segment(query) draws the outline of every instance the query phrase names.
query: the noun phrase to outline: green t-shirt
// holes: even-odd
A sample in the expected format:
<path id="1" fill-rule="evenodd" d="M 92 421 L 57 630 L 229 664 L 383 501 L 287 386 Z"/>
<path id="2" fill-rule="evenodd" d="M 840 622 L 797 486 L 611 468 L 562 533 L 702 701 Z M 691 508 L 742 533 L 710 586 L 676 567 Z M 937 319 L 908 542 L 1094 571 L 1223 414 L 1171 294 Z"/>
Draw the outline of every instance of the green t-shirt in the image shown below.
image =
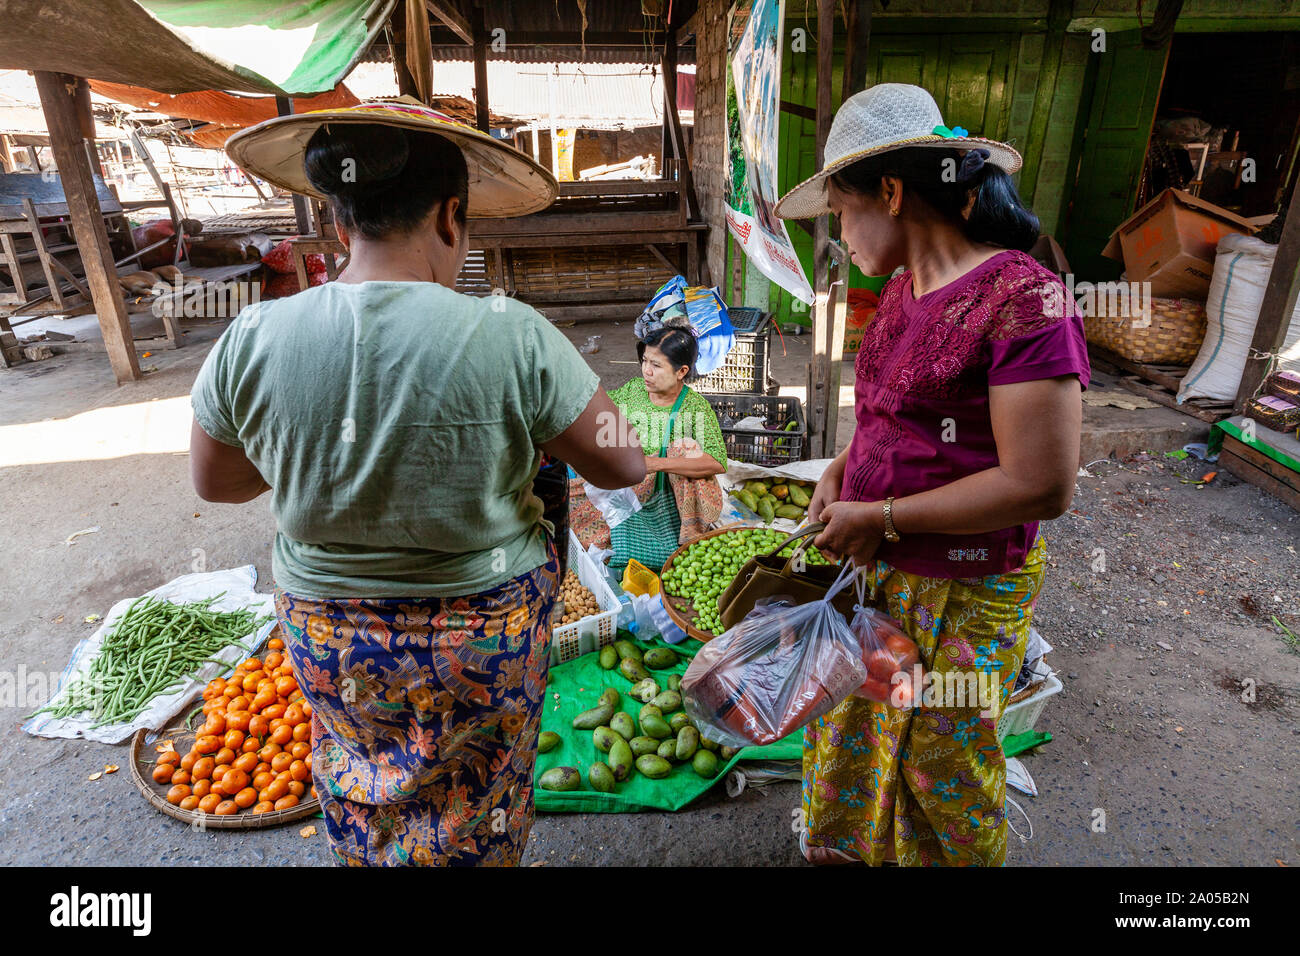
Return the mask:
<path id="1" fill-rule="evenodd" d="M 505 297 L 476 298 L 427 282 L 334 283 L 245 308 L 213 347 L 196 379 L 191 398 L 196 421 L 214 439 L 241 448 L 271 486 L 271 510 L 278 524 L 272 564 L 277 587 L 311 599 L 451 596 L 485 591 L 546 562 L 543 504 L 530 490 L 542 457 L 536 446 L 555 438 L 576 420 L 599 387 L 599 379 L 560 331 L 528 305 Z"/>

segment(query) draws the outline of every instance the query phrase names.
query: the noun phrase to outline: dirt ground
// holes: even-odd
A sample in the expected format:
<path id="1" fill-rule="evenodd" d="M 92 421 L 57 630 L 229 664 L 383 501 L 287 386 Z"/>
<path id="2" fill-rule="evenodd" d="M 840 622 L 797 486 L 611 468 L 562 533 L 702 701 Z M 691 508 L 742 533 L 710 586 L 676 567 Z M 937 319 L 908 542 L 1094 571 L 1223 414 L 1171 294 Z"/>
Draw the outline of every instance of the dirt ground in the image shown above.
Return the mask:
<path id="1" fill-rule="evenodd" d="M 1300 514 L 1223 471 L 1207 486 L 1192 482 L 1214 466 L 1166 458 L 1159 447 L 1121 462 L 1098 462 L 1079 480 L 1073 511 L 1045 527 L 1052 567 L 1037 606 L 1036 624 L 1055 649 L 1049 659 L 1065 685 L 1038 722 L 1054 739 L 1023 759 L 1041 789 L 1038 797 L 1016 797 L 1032 824 L 1032 838 L 1011 837 L 1009 862 L 1016 865 L 1297 865 L 1300 749 Z M 272 524 L 265 499 L 243 506 L 205 504 L 192 492 L 187 474 L 188 389 L 220 325 L 188 324 L 187 346 L 141 360 L 151 370 L 142 383 L 115 388 L 104 353 L 87 349 L 0 373 L 0 668 L 10 674 L 57 673 L 94 625 L 83 618 L 190 570 L 197 548 L 212 568 L 253 564 L 269 590 Z M 131 786 L 125 747 L 29 737 L 18 726 L 46 697 L 26 692 L 0 702 L 0 864 L 324 864 L 329 859 L 322 832 L 304 839 L 295 825 L 267 831 L 197 832 L 152 810 Z M 733 800 L 720 787 L 677 814 L 543 816 L 537 820 L 524 862 L 552 865 L 633 864 L 802 864 L 791 823 L 800 798 L 797 782 L 747 789 Z M 588 358 L 610 387 L 637 373 L 629 323 L 566 328 L 576 345 L 599 333 L 602 349 Z M 810 341 L 790 336 L 773 365 L 784 392 L 801 394 Z M 852 436 L 846 370 L 839 442 Z M 112 762 L 124 770 L 89 782 L 88 776 Z M 100 530 L 67 543 L 70 534 L 93 526 Z"/>

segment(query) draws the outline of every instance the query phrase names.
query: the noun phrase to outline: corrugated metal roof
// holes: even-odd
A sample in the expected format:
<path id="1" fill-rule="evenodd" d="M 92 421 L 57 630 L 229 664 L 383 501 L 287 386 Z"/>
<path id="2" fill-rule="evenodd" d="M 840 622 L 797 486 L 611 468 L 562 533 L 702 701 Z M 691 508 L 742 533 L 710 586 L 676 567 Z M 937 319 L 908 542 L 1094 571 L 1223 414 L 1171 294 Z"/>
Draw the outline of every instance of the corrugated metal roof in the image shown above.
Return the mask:
<path id="1" fill-rule="evenodd" d="M 489 49 L 487 54 L 489 62 L 499 58 L 504 61 L 536 63 L 551 63 L 634 64 L 658 65 L 663 50 L 655 46 L 587 46 L 584 51 L 580 45 L 566 46 L 552 44 L 538 45 L 508 47 L 505 53 L 495 53 Z M 471 60 L 471 50 L 466 44 L 433 46 L 432 50 L 434 62 Z M 694 63 L 694 47 L 681 46 L 678 55 L 678 63 Z"/>

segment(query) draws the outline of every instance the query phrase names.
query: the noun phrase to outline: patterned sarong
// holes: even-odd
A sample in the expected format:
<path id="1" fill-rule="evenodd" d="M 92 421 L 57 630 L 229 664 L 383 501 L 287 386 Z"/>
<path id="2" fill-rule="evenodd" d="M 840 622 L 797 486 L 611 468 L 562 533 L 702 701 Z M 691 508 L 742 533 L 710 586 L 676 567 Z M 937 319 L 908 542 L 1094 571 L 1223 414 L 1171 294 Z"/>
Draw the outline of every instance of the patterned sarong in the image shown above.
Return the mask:
<path id="1" fill-rule="evenodd" d="M 354 865 L 517 865 L 533 821 L 533 773 L 549 656 L 551 610 L 558 590 L 558 563 L 553 552 L 547 564 L 485 593 L 453 598 L 307 600 L 277 591 L 277 610 L 298 684 L 314 710 L 312 725 L 313 780 L 323 808 L 328 839 L 338 862 Z"/>
<path id="2" fill-rule="evenodd" d="M 833 848 L 855 854 L 874 866 L 884 861 L 891 841 L 899 865 L 1003 865 L 1006 851 L 1005 790 L 1006 765 L 994 718 L 982 716 L 979 704 L 964 707 L 920 706 L 902 711 L 858 697 L 851 697 L 805 728 L 803 806 L 808 846 Z M 1043 579 L 1046 546 L 1040 536 L 1020 570 L 978 579 L 938 579 L 909 574 L 877 561 L 872 596 L 919 646 L 924 668 L 953 687 L 957 677 L 973 674 L 994 681 L 998 689 L 996 713 L 1003 712 L 1022 664 L 1035 601 Z"/>

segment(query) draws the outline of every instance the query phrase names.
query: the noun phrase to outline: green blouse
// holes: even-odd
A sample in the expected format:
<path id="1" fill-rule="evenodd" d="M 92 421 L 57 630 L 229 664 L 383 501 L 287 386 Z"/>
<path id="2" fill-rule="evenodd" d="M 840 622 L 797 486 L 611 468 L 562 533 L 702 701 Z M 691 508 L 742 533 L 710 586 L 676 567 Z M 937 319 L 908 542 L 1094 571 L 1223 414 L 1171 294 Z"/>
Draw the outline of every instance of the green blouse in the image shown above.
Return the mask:
<path id="1" fill-rule="evenodd" d="M 637 430 L 646 454 L 659 457 L 665 443 L 663 439 L 672 407 L 657 406 L 651 400 L 643 378 L 634 378 L 610 393 L 610 397 Z M 725 469 L 727 465 L 725 444 L 717 415 L 704 397 L 686 386 L 686 394 L 673 425 L 671 441 L 690 437 L 698 442 L 704 452 L 712 457 Z"/>

